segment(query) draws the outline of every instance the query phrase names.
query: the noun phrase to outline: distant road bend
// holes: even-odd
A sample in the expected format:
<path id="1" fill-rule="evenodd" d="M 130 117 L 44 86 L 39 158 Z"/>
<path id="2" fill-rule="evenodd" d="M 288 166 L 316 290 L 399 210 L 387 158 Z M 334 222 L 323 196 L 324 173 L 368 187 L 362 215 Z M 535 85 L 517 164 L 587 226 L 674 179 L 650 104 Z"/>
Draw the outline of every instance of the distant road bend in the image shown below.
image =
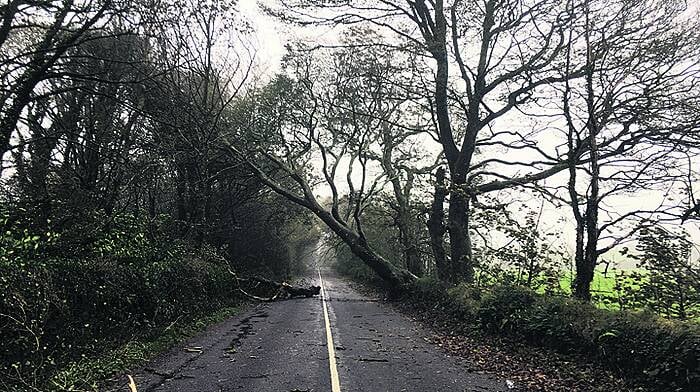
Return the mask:
<path id="1" fill-rule="evenodd" d="M 244 313 L 212 327 L 152 362 L 134 376 L 139 392 L 213 392 L 236 391 L 267 392 L 429 391 L 507 391 L 505 383 L 491 376 L 470 372 L 464 360 L 447 355 L 442 349 L 426 342 L 427 332 L 416 323 L 388 306 L 355 291 L 346 282 L 326 271 L 314 278 L 322 288 L 321 297 L 297 299 L 261 304 Z M 130 391 L 124 383 L 118 390 Z"/>

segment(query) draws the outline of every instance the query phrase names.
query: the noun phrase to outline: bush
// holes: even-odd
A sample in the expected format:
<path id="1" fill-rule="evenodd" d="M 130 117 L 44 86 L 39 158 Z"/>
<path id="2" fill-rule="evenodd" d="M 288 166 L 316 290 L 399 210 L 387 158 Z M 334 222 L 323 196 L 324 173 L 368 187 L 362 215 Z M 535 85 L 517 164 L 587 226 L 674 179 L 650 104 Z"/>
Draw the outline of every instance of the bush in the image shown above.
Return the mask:
<path id="1" fill-rule="evenodd" d="M 484 297 L 479 305 L 477 313 L 481 324 L 484 329 L 492 331 L 516 331 L 520 329 L 525 322 L 524 317 L 535 301 L 536 295 L 530 290 L 516 286 L 496 286 L 488 293 Z"/>
<path id="2" fill-rule="evenodd" d="M 596 308 L 589 304 L 567 298 L 541 296 L 526 288 L 515 286 L 496 286 L 481 295 L 469 286 L 463 285 L 447 290 L 438 284 L 419 281 L 407 289 L 403 298 L 421 310 L 436 312 L 435 316 L 455 320 L 453 329 L 477 329 L 491 333 L 500 333 L 537 345 L 549 347 L 561 352 L 583 354 L 617 370 L 622 374 L 656 390 L 673 391 L 690 391 L 691 385 L 700 385 L 700 324 L 689 322 L 668 321 L 645 312 L 610 311 Z"/>
<path id="3" fill-rule="evenodd" d="M 597 346 L 600 357 L 607 363 L 617 366 L 626 374 L 632 374 L 640 378 L 648 385 L 660 390 L 690 390 L 691 385 L 700 385 L 700 326 L 689 322 L 671 322 L 659 319 L 648 313 L 631 314 L 623 313 L 608 318 L 597 325 Z"/>
<path id="4" fill-rule="evenodd" d="M 85 355 L 95 355 L 110 347 L 115 347 L 135 337 L 157 332 L 177 320 L 186 320 L 239 302 L 232 277 L 217 254 L 205 247 L 196 251 L 183 250 L 169 255 L 163 260 L 151 260 L 129 257 L 105 257 L 93 259 L 60 259 L 22 265 L 0 264 L 0 327 L 3 343 L 0 347 L 0 390 L 24 390 L 36 385 L 66 364 Z"/>
<path id="5" fill-rule="evenodd" d="M 480 299 L 481 301 L 480 293 L 471 286 L 466 284 L 462 284 L 448 289 L 447 294 L 449 300 L 450 308 L 446 310 L 451 314 L 455 315 L 461 319 L 466 320 L 475 320 L 478 316 L 477 312 Z"/>

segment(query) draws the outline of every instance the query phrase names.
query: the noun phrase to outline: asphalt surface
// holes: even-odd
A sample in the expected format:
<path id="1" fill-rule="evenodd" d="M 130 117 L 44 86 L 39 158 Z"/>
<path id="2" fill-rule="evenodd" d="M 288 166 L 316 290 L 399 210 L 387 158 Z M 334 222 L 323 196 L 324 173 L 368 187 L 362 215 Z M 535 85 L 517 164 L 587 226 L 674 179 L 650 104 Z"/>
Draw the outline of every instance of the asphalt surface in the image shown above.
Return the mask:
<path id="1" fill-rule="evenodd" d="M 315 297 L 261 304 L 206 331 L 175 348 L 144 367 L 134 378 L 140 392 L 254 391 L 319 392 L 331 391 L 331 376 L 322 298 Z M 430 334 L 419 325 L 382 302 L 359 293 L 340 278 L 324 274 L 323 282 L 334 346 L 341 391 L 507 391 L 505 382 L 494 377 L 471 372 L 467 363 L 462 359 L 450 356 L 440 348 L 425 341 Z M 116 390 L 129 391 L 126 379 Z"/>

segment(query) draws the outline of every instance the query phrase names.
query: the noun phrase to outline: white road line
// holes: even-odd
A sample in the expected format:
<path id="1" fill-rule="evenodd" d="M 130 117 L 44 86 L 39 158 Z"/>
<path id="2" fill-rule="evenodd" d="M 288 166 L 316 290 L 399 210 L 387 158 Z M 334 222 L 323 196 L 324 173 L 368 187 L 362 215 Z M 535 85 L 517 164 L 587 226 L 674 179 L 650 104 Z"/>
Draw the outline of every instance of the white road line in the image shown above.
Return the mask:
<path id="1" fill-rule="evenodd" d="M 324 315 L 325 323 L 325 327 L 329 359 L 331 382 L 331 392 L 340 392 L 340 385 L 336 361 L 335 351 L 332 334 L 326 301 L 325 289 L 319 268 L 318 272 L 321 289 L 321 296 Z"/>

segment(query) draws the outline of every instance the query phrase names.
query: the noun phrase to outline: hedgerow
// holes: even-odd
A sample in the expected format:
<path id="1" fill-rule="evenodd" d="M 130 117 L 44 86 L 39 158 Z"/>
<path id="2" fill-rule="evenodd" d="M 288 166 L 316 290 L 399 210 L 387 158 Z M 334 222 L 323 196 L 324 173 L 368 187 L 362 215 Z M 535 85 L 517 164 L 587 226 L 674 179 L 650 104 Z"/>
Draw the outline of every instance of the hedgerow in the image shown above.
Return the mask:
<path id="1" fill-rule="evenodd" d="M 80 247 L 54 233 L 36 232 L 23 228 L 19 221 L 14 222 L 4 218 L 0 235 L 0 381 L 0 391 L 55 390 L 48 380 L 66 366 L 78 360 L 95 356 L 132 340 L 159 333 L 177 321 L 184 322 L 240 302 L 232 275 L 228 271 L 226 260 L 210 246 L 203 244 L 195 248 L 184 242 L 147 232 L 144 224 L 132 218 L 115 219 L 113 230 L 102 233 L 95 233 L 90 243 Z"/>
<path id="2" fill-rule="evenodd" d="M 585 355 L 616 370 L 621 374 L 655 390 L 670 391 L 693 391 L 700 383 L 700 325 L 693 322 L 669 321 L 658 317 L 649 312 L 612 311 L 597 308 L 587 303 L 564 297 L 543 296 L 523 287 L 502 285 L 479 292 L 467 285 L 461 285 L 448 290 L 436 283 L 426 280 L 421 280 L 404 290 L 403 299 L 419 309 L 440 314 L 447 319 L 454 319 L 454 330 L 466 331 L 475 329 L 488 333 L 506 335 L 536 345 L 549 347 L 563 353 L 575 353 Z"/>

